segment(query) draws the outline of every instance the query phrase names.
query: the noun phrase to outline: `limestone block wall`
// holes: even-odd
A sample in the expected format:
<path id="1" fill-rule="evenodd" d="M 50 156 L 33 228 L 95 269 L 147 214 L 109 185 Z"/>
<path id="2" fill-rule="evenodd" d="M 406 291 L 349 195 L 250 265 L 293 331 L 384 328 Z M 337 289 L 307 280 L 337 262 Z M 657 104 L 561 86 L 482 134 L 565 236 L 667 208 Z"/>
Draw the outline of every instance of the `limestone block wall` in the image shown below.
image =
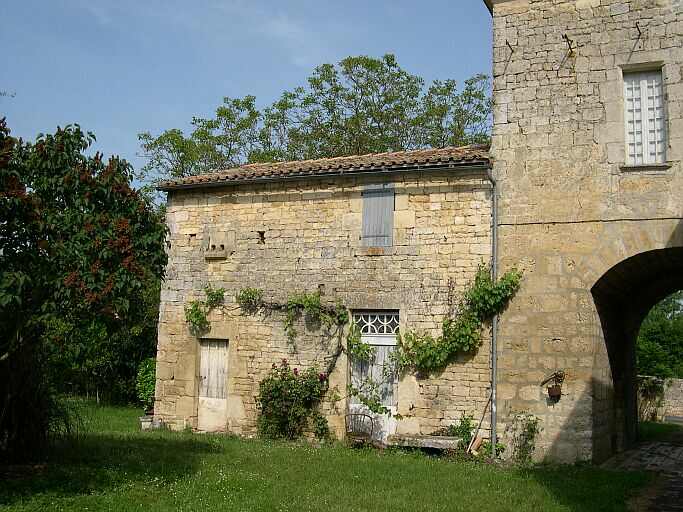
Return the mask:
<path id="1" fill-rule="evenodd" d="M 663 404 L 664 414 L 665 417 L 670 416 L 683 417 L 683 379 L 668 379 L 665 383 Z"/>
<path id="2" fill-rule="evenodd" d="M 620 443 L 617 433 L 623 420 L 615 404 L 614 384 L 600 319 L 590 289 L 615 264 L 642 251 L 682 245 L 680 234 L 683 144 L 683 9 L 679 0 L 493 0 L 493 71 L 494 123 L 491 153 L 499 186 L 500 271 L 515 264 L 526 272 L 522 288 L 500 321 L 499 419 L 501 432 L 516 411 L 529 411 L 540 417 L 543 431 L 537 445 L 537 456 L 564 460 L 603 459 Z M 623 72 L 659 66 L 663 72 L 668 134 L 667 165 L 657 167 L 625 168 Z M 541 380 L 558 369 L 568 373 L 560 402 L 549 401 Z"/>
<path id="3" fill-rule="evenodd" d="M 666 417 L 683 417 L 683 379 L 660 379 L 656 377 L 646 376 L 638 376 L 639 382 L 638 404 L 639 420 L 644 421 L 666 421 Z M 653 381 L 661 384 L 661 393 L 656 393 L 648 392 L 648 388 L 647 384 Z"/>
<path id="4" fill-rule="evenodd" d="M 320 179 L 171 192 L 168 197 L 169 261 L 161 297 L 155 414 L 173 427 L 197 427 L 198 340 L 188 332 L 183 309 L 191 299 L 202 298 L 202 289 L 207 283 L 226 289 L 226 306 L 211 313 L 211 337 L 229 340 L 228 411 L 224 430 L 250 436 L 256 433 L 258 383 L 273 365 L 286 358 L 294 367 L 324 366 L 337 343 L 337 333 L 329 334 L 314 326 L 298 325 L 295 346 L 288 342 L 280 314 L 245 315 L 235 303 L 235 294 L 244 287 L 263 288 L 266 300 L 284 302 L 294 291 L 320 291 L 329 303 L 339 300 L 352 310 L 400 309 L 401 328 L 438 332 L 448 305 L 448 281 L 452 280 L 457 295 L 472 280 L 479 264 L 490 260 L 491 236 L 490 186 L 483 172 L 452 171 L 398 174 L 391 178 L 395 188 L 393 247 L 373 248 L 361 247 L 362 187 L 373 179 L 360 177 Z M 404 376 L 399 385 L 398 412 L 405 418 L 398 422 L 398 432 L 428 433 L 454 422 L 464 413 L 482 417 L 490 392 L 490 342 L 486 332 L 484 344 L 474 357 L 462 357 L 440 374 L 427 377 Z M 346 394 L 348 363 L 343 353 L 329 379 L 342 397 Z M 346 401 L 324 405 L 334 431 L 341 435 Z M 216 244 L 225 246 L 226 259 L 205 259 L 205 248 Z"/>

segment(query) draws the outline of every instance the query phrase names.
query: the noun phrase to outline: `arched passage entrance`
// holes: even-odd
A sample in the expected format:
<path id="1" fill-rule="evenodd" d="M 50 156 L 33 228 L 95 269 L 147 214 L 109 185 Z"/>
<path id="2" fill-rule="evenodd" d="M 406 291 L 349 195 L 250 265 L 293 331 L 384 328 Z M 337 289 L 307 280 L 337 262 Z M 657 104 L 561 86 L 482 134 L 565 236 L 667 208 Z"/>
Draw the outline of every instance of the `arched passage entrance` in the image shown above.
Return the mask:
<path id="1" fill-rule="evenodd" d="M 683 247 L 671 247 L 643 252 L 630 257 L 615 265 L 601 276 L 591 289 L 602 327 L 613 385 L 613 392 L 604 409 L 605 413 L 611 416 L 609 423 L 613 425 L 612 450 L 620 450 L 631 445 L 637 438 L 637 410 L 635 345 L 640 325 L 650 309 L 658 302 L 670 294 L 683 288 Z"/>

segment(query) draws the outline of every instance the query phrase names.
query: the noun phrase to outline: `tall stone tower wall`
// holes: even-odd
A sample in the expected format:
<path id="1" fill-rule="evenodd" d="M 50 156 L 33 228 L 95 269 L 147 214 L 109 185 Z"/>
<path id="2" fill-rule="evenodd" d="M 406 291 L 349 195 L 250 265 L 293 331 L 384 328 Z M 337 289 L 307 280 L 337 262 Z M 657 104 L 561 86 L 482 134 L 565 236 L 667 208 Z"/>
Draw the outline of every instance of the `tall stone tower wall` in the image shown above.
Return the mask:
<path id="1" fill-rule="evenodd" d="M 515 265 L 526 272 L 523 287 L 500 322 L 498 392 L 499 432 L 511 424 L 516 413 L 527 410 L 540 418 L 543 430 L 537 443 L 537 457 L 563 460 L 602 459 L 626 444 L 634 435 L 626 416 L 632 413 L 628 389 L 634 358 L 634 340 L 643 312 L 674 285 L 660 275 L 661 286 L 647 294 L 640 291 L 665 270 L 660 251 L 683 246 L 683 187 L 683 3 L 679 0 L 493 0 L 493 55 L 494 119 L 492 154 L 499 195 L 499 264 L 502 271 Z M 666 161 L 661 165 L 627 167 L 624 95 L 624 73 L 661 69 L 666 117 Z M 550 400 L 542 381 L 556 371 L 566 372 L 560 401 Z M 642 253 L 655 255 L 639 264 L 619 265 Z M 621 322 L 619 328 L 606 335 L 605 326 Z M 616 361 L 627 369 L 616 376 Z M 609 299 L 597 300 L 596 290 Z"/>

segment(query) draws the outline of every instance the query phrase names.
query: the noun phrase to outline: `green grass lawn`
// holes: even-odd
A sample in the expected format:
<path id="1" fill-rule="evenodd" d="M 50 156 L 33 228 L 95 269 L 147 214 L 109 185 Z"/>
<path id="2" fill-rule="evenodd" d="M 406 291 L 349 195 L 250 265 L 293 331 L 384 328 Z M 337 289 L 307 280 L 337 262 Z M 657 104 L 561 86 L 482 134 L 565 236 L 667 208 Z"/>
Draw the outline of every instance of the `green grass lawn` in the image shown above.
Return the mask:
<path id="1" fill-rule="evenodd" d="M 638 427 L 638 439 L 643 442 L 656 441 L 667 441 L 673 436 L 678 434 L 679 435 L 683 434 L 683 429 L 680 425 L 663 423 L 649 422 L 639 422 Z"/>
<path id="2" fill-rule="evenodd" d="M 505 469 L 491 465 L 460 462 L 413 453 L 350 449 L 337 445 L 318 448 L 302 444 L 245 440 L 226 436 L 163 432 L 140 433 L 137 424 L 138 409 L 88 406 L 84 409 L 83 431 L 76 441 L 62 442 L 50 452 L 46 466 L 17 471 L 0 479 L 0 510 L 144 510 L 317 511 L 535 511 L 608 511 L 625 510 L 625 500 L 650 480 L 645 474 L 607 471 L 587 466 L 562 466 L 527 469 Z"/>

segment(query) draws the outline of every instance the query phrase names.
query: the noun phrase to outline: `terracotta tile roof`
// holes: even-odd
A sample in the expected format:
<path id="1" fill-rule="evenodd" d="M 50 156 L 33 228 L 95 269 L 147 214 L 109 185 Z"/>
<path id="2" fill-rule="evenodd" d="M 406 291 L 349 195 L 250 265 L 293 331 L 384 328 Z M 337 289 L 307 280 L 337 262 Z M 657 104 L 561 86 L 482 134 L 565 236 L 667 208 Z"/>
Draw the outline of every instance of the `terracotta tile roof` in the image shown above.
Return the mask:
<path id="1" fill-rule="evenodd" d="M 164 191 L 227 184 L 316 176 L 326 176 L 377 171 L 405 170 L 417 170 L 447 166 L 457 166 L 488 165 L 489 161 L 488 147 L 480 145 L 463 146 L 385 153 L 285 162 L 248 164 L 238 167 L 195 176 L 161 182 L 157 188 Z"/>

